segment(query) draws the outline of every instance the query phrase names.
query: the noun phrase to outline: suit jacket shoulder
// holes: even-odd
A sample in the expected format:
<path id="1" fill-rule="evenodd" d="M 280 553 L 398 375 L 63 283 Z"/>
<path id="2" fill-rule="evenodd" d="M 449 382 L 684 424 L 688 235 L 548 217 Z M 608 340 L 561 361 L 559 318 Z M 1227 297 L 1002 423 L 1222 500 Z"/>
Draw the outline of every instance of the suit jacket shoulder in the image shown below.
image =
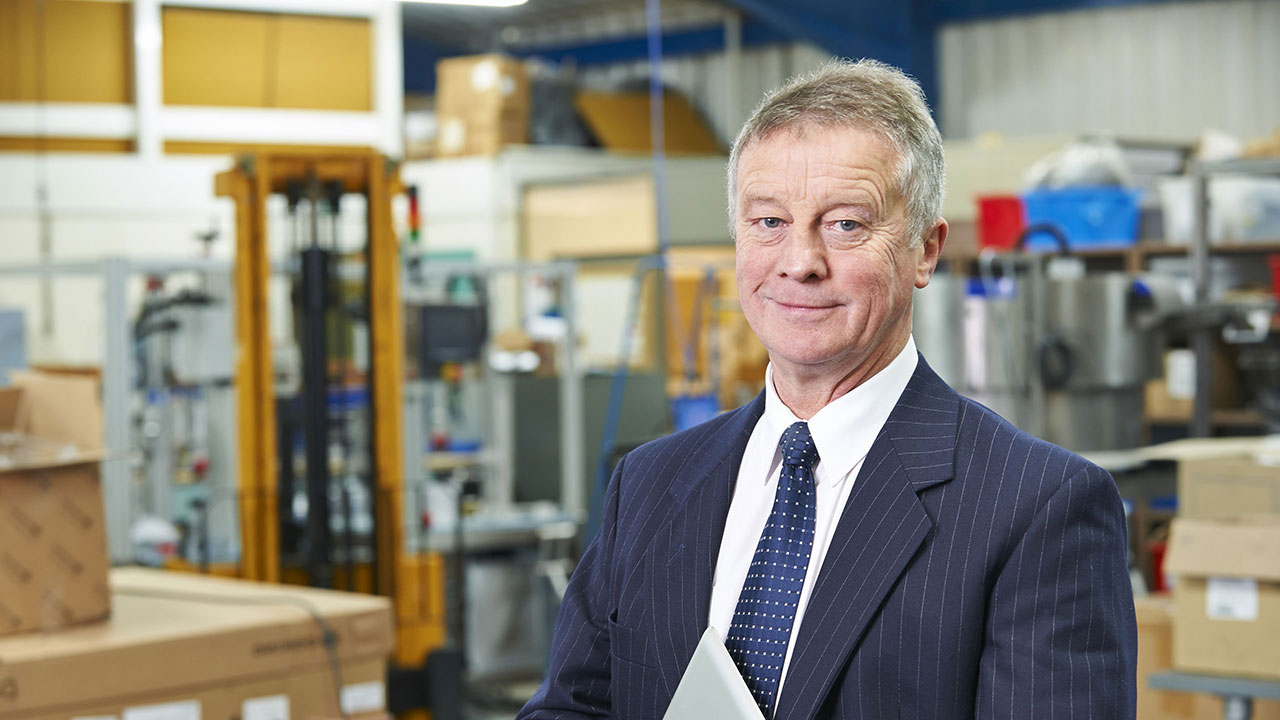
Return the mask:
<path id="1" fill-rule="evenodd" d="M 734 478 L 747 441 L 763 410 L 763 393 L 753 401 L 696 426 L 646 443 L 628 453 L 620 464 L 618 475 L 619 536 L 624 537 L 640 528 L 659 524 L 676 512 L 695 490 L 710 478 L 723 476 L 727 469 Z"/>

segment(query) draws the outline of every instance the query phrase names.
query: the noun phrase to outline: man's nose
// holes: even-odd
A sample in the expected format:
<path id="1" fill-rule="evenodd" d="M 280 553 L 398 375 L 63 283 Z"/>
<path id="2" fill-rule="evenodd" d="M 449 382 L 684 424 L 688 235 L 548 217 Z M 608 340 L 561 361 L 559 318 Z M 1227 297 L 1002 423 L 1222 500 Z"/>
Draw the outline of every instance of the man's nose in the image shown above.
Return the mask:
<path id="1" fill-rule="evenodd" d="M 780 275 L 802 282 L 811 279 L 824 279 L 827 275 L 827 249 L 825 243 L 816 231 L 802 229 L 793 231 L 783 241 L 777 268 Z"/>

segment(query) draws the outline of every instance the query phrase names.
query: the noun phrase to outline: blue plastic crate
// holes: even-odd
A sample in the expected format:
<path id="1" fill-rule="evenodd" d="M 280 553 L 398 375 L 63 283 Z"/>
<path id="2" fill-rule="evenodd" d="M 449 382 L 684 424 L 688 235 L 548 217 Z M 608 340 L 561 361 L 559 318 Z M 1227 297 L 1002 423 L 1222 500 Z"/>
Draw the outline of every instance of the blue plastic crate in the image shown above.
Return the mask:
<path id="1" fill-rule="evenodd" d="M 1039 224 L 1051 224 L 1056 226 L 1066 235 L 1070 249 L 1088 249 L 1126 247 L 1134 245 L 1138 237 L 1140 190 L 1112 187 L 1079 187 L 1036 191 L 1023 194 L 1027 228 Z M 1028 239 L 1028 249 L 1039 251 L 1053 251 L 1059 246 L 1049 233 L 1036 233 Z"/>
<path id="2" fill-rule="evenodd" d="M 679 396 L 671 399 L 671 405 L 674 431 L 681 431 L 715 418 L 720 413 L 717 395 L 712 394 L 705 395 L 693 395 Z"/>

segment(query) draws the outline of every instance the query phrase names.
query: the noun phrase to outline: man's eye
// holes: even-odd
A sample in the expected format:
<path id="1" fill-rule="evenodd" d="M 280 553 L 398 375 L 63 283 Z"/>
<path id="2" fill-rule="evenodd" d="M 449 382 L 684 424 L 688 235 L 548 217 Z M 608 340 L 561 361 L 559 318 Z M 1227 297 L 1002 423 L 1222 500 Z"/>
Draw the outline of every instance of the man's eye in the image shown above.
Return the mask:
<path id="1" fill-rule="evenodd" d="M 844 232 L 851 232 L 857 229 L 860 225 L 859 221 L 851 220 L 841 220 L 836 223 L 836 228 Z"/>
<path id="2" fill-rule="evenodd" d="M 782 222 L 780 218 L 772 217 L 761 218 L 761 223 L 764 228 L 775 229 L 781 226 Z"/>

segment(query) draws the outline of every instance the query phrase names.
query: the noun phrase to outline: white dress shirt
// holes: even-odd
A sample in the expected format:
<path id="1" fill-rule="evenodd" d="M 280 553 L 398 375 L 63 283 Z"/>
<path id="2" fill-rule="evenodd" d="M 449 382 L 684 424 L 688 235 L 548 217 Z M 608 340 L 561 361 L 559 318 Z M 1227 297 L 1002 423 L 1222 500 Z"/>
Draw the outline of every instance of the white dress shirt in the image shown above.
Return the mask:
<path id="1" fill-rule="evenodd" d="M 904 349 L 886 368 L 827 405 L 807 421 L 819 458 L 813 472 L 817 491 L 814 544 L 791 632 L 778 689 L 779 698 L 811 592 L 856 477 L 872 445 L 916 369 L 918 358 L 913 338 L 909 337 Z M 782 403 L 774 386 L 771 365 L 766 370 L 765 408 L 747 443 L 728 514 L 714 575 L 709 620 L 722 637 L 726 637 L 760 537 L 771 511 L 781 470 L 779 442 L 784 431 L 799 419 Z"/>

